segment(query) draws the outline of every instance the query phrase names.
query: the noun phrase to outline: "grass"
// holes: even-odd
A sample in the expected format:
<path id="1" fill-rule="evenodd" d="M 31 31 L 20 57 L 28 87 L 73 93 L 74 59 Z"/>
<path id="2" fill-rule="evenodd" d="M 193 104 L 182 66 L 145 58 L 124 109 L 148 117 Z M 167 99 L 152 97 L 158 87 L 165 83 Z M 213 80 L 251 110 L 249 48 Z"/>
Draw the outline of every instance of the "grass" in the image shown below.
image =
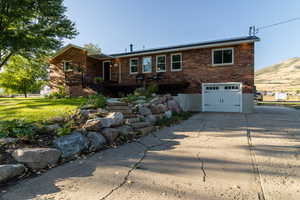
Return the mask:
<path id="1" fill-rule="evenodd" d="M 290 102 L 258 102 L 257 105 L 272 106 L 284 106 L 293 108 L 298 109 L 300 109 L 300 103 Z"/>
<path id="2" fill-rule="evenodd" d="M 0 98 L 0 121 L 16 119 L 22 119 L 28 122 L 38 122 L 51 119 L 55 117 L 68 115 L 67 114 L 74 110 L 79 106 L 83 104 L 87 100 L 83 98 L 54 99 L 40 98 Z"/>

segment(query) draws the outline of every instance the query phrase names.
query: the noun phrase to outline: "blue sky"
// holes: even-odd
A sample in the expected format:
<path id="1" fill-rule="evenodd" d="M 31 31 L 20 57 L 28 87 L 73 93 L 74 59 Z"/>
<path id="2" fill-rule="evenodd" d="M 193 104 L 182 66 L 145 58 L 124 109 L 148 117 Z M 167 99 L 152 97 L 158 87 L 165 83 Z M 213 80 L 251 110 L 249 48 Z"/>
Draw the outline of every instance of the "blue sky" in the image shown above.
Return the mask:
<path id="1" fill-rule="evenodd" d="M 300 0 L 83 0 L 65 0 L 65 5 L 68 9 L 67 14 L 75 23 L 80 34 L 73 40 L 65 42 L 81 45 L 88 43 L 93 43 L 99 45 L 104 53 L 113 53 L 124 52 L 125 48 L 129 48 L 130 43 L 134 43 L 134 49 L 150 48 L 220 39 L 243 36 L 248 35 L 248 27 L 251 25 L 261 26 L 270 24 L 296 17 L 300 17 Z M 256 52 L 255 65 L 257 69 L 271 65 L 292 57 L 300 57 L 300 20 L 267 29 L 262 30 L 256 35 L 261 38 L 261 42 L 256 44 Z"/>

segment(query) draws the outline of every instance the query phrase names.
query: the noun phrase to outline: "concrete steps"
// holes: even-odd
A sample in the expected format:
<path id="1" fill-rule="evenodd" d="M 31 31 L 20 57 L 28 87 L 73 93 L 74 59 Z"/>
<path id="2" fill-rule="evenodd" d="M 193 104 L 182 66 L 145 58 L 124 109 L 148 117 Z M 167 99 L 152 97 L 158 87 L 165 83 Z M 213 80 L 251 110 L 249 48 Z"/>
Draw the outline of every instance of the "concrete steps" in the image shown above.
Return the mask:
<path id="1" fill-rule="evenodd" d="M 136 123 L 141 121 L 140 118 L 136 117 L 132 118 L 126 118 L 124 122 L 125 122 L 125 124 L 129 125 L 133 123 Z"/>
<path id="2" fill-rule="evenodd" d="M 134 113 L 130 105 L 127 104 L 129 103 L 115 101 L 117 102 L 109 102 L 107 103 L 107 107 L 106 109 L 110 112 L 121 112 L 124 116 L 124 124 L 131 126 L 133 129 L 137 134 L 145 135 L 155 130 L 155 127 L 149 122 L 142 122 L 140 118 Z"/>

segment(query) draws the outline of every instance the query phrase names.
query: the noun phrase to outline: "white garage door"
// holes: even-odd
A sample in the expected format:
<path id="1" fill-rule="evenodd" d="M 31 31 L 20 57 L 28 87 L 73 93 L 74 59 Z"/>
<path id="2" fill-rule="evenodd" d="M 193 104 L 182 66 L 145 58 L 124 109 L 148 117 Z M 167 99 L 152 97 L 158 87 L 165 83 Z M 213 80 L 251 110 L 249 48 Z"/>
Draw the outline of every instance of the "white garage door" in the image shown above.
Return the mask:
<path id="1" fill-rule="evenodd" d="M 240 83 L 204 83 L 206 84 L 202 84 L 202 92 L 203 90 L 202 101 L 203 111 L 206 112 L 241 112 L 242 110 L 242 84 Z"/>

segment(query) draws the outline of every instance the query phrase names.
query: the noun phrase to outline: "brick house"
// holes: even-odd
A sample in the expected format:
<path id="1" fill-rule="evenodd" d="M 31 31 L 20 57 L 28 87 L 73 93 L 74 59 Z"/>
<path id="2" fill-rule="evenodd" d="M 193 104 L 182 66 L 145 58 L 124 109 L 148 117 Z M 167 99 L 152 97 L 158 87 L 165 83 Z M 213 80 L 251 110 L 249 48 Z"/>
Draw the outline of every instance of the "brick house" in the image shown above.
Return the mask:
<path id="1" fill-rule="evenodd" d="M 83 48 L 70 44 L 60 50 L 49 60 L 50 66 L 50 86 L 52 90 L 56 90 L 60 87 L 64 87 L 70 96 L 84 96 L 101 92 L 109 95 L 114 96 L 131 92 L 136 88 L 152 83 L 156 83 L 159 87 L 161 93 L 171 93 L 177 97 L 184 109 L 192 111 L 227 112 L 251 112 L 253 108 L 254 76 L 254 43 L 260 39 L 254 36 L 243 37 L 174 46 L 137 51 L 131 51 L 123 53 L 107 55 L 102 53 L 100 54 L 90 54 Z M 101 77 L 102 83 L 97 83 L 97 77 Z"/>

